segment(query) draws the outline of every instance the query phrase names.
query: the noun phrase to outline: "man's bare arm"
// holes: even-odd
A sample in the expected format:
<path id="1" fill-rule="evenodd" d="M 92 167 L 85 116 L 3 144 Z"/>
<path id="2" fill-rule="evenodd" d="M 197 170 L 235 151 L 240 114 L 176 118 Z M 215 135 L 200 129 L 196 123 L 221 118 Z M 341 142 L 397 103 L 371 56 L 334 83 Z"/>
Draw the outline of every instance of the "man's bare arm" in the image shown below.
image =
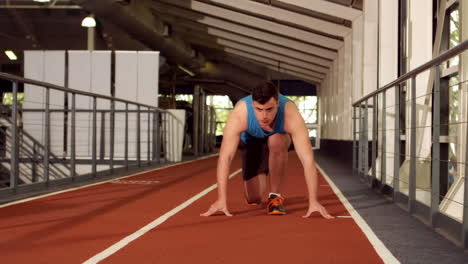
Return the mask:
<path id="1" fill-rule="evenodd" d="M 229 116 L 224 129 L 222 142 L 218 160 L 217 169 L 218 197 L 217 201 L 210 207 L 208 211 L 201 215 L 204 216 L 209 216 L 220 210 L 227 215 L 231 216 L 227 208 L 227 188 L 228 176 L 231 163 L 236 154 L 241 132 L 246 130 L 247 123 L 246 119 L 247 117 L 246 106 L 244 102 L 239 102 Z"/>
<path id="2" fill-rule="evenodd" d="M 333 218 L 318 201 L 317 193 L 318 185 L 318 176 L 312 149 L 308 133 L 308 130 L 302 117 L 296 107 L 293 103 L 287 103 L 285 111 L 285 131 L 291 134 L 295 150 L 303 166 L 304 170 L 305 179 L 309 195 L 309 209 L 304 217 L 309 217 L 312 212 L 317 211 L 321 213 L 323 217 L 328 219 Z"/>

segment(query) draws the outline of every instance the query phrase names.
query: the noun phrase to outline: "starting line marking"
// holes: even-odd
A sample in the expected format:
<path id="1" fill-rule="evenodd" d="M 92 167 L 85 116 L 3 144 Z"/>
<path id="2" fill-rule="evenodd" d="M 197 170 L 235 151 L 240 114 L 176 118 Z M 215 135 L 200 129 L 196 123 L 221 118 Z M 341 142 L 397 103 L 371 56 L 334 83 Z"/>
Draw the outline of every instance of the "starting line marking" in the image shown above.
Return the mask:
<path id="1" fill-rule="evenodd" d="M 150 181 L 134 180 L 114 180 L 116 181 L 112 181 L 109 183 L 118 184 L 153 184 L 161 182 L 159 181 Z"/>
<path id="2" fill-rule="evenodd" d="M 207 194 L 211 191 L 217 188 L 217 184 L 214 184 L 178 206 L 165 214 L 159 217 L 152 222 L 143 227 L 134 233 L 124 238 L 118 242 L 84 262 L 82 264 L 93 264 L 103 260 L 116 252 L 130 243 L 156 227 L 163 223 L 171 217 L 185 208 L 194 202 Z M 239 169 L 230 175 L 229 176 L 229 180 L 243 170 Z"/>
<path id="3" fill-rule="evenodd" d="M 318 165 L 316 164 L 317 169 L 321 172 L 322 175 L 329 184 L 337 196 L 343 204 L 354 220 L 370 242 L 375 249 L 377 253 L 385 263 L 401 263 L 395 257 L 375 234 L 365 221 L 353 207 L 342 193 L 334 183 Z"/>

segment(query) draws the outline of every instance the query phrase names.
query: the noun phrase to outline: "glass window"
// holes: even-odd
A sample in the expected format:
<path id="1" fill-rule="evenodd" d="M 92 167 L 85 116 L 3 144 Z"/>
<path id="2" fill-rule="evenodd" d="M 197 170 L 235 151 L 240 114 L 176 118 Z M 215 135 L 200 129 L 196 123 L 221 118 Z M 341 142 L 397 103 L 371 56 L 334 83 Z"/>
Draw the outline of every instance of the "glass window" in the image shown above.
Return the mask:
<path id="1" fill-rule="evenodd" d="M 232 102 L 231 101 L 228 96 L 210 95 L 208 96 L 207 97 L 207 104 L 214 107 L 216 112 L 216 135 L 222 135 L 224 130 L 225 124 L 228 118 L 229 114 L 233 108 Z"/>

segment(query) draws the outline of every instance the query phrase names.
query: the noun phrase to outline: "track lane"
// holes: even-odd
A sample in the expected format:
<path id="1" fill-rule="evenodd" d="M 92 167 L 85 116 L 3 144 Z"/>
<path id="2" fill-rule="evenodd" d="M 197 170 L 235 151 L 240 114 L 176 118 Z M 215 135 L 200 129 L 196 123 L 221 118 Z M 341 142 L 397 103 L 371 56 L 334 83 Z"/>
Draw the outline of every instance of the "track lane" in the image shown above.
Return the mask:
<path id="1" fill-rule="evenodd" d="M 165 213 L 205 188 L 215 183 L 216 163 L 217 157 L 162 169 L 127 178 L 119 181 L 133 181 L 133 183 L 105 183 L 9 206 L 0 209 L 0 252 L 3 263 L 81 263 L 144 225 Z M 232 171 L 240 168 L 240 160 L 236 157 Z M 134 182 L 147 182 L 145 185 Z"/>
<path id="2" fill-rule="evenodd" d="M 325 220 L 315 212 L 309 219 L 302 218 L 308 209 L 306 185 L 304 181 L 303 170 L 299 160 L 294 153 L 290 153 L 288 173 L 283 194 L 286 198 L 285 204 L 288 214 L 284 216 L 267 216 L 265 206 L 249 206 L 244 203 L 241 174 L 229 181 L 228 205 L 235 217 L 217 216 L 205 218 L 200 216 L 217 197 L 216 191 L 211 192 L 167 221 L 102 261 L 104 263 L 268 263 L 384 263 L 367 238 L 352 218 L 339 218 L 332 220 Z M 319 200 L 333 215 L 350 216 L 348 212 L 323 177 L 319 177 Z"/>

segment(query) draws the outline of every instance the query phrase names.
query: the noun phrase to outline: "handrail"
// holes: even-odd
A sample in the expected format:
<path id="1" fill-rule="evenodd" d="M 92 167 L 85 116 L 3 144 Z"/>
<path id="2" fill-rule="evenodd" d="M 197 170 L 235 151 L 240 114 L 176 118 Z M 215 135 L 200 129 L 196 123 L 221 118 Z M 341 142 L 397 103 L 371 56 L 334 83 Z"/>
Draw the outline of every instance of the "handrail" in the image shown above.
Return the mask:
<path id="1" fill-rule="evenodd" d="M 73 93 L 86 96 L 93 97 L 110 100 L 117 101 L 130 104 L 144 107 L 149 108 L 156 110 L 160 112 L 168 112 L 168 111 L 157 107 L 139 103 L 137 103 L 127 100 L 114 97 L 88 92 L 77 90 L 60 86 L 45 82 L 39 81 L 18 76 L 6 73 L 0 72 L 0 79 L 2 78 L 7 79 L 11 81 L 16 81 L 28 84 L 45 87 L 47 88 L 51 88 L 65 92 Z"/>
<path id="2" fill-rule="evenodd" d="M 456 46 L 451 49 L 446 51 L 433 59 L 401 76 L 397 79 L 393 81 L 379 89 L 370 93 L 352 104 L 353 108 L 354 107 L 366 100 L 395 86 L 426 70 L 447 60 L 459 54 L 468 49 L 468 40 L 465 41 Z"/>

